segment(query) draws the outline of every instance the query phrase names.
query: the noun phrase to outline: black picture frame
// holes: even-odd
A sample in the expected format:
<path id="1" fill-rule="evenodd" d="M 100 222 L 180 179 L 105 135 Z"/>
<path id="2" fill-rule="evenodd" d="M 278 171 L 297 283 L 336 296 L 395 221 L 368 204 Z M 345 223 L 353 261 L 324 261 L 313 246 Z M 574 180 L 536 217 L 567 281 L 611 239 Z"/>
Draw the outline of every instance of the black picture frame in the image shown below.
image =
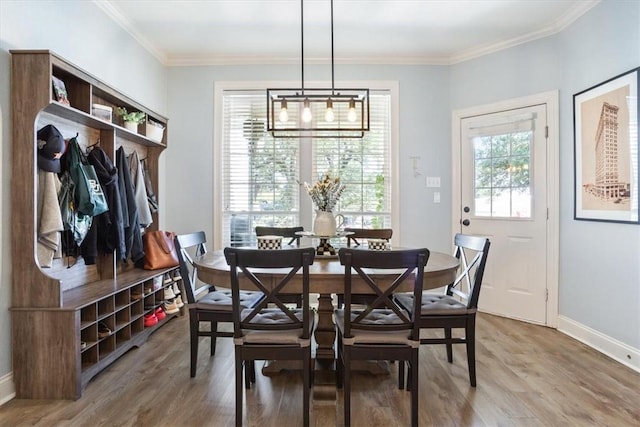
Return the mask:
<path id="1" fill-rule="evenodd" d="M 573 95 L 574 141 L 574 220 L 580 220 L 640 224 L 639 214 L 639 193 L 640 181 L 638 171 L 639 162 L 638 137 L 639 108 L 638 91 L 640 84 L 640 67 L 633 69 Z"/>

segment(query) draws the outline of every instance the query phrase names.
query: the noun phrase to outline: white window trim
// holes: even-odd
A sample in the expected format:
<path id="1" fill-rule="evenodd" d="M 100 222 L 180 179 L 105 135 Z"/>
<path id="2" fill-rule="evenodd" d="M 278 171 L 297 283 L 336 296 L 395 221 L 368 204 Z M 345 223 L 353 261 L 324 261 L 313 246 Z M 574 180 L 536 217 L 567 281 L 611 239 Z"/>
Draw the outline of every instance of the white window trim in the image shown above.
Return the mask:
<path id="1" fill-rule="evenodd" d="M 223 92 L 233 90 L 256 90 L 281 87 L 298 87 L 300 81 L 220 81 L 214 82 L 214 90 L 213 153 L 214 157 L 212 163 L 214 167 L 213 174 L 213 204 L 214 208 L 212 213 L 214 237 L 210 240 L 214 250 L 222 249 L 222 217 L 217 207 L 221 206 L 223 193 L 222 184 L 222 145 L 223 135 L 221 123 L 223 123 Z M 392 182 L 391 217 L 393 233 L 392 246 L 399 246 L 400 227 L 399 192 L 399 177 L 400 173 L 399 166 L 399 85 L 397 81 L 337 81 L 334 87 L 367 87 L 374 90 L 388 90 L 391 95 L 390 119 L 391 133 L 391 148 Z M 330 82 L 305 82 L 305 87 L 330 87 Z"/>

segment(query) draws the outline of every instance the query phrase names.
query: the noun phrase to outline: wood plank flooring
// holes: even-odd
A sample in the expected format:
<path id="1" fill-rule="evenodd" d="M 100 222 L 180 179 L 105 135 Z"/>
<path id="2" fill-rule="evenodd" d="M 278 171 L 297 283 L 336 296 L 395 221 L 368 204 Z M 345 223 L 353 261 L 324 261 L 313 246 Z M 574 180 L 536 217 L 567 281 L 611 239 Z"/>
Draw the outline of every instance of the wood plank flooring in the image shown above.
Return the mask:
<path id="1" fill-rule="evenodd" d="M 554 330 L 493 316 L 480 314 L 477 323 L 477 389 L 469 386 L 464 346 L 454 346 L 454 364 L 447 363 L 444 346 L 422 346 L 420 350 L 420 426 L 640 426 L 640 375 L 586 346 Z M 13 400 L 0 407 L 0 426 L 234 426 L 234 380 L 233 349 L 231 339 L 219 339 L 216 357 L 208 359 L 208 340 L 201 340 L 197 378 L 189 378 L 188 317 L 184 316 L 172 320 L 151 337 L 143 347 L 131 351 L 91 381 L 78 401 L 51 401 Z M 301 377 L 300 372 L 286 372 L 278 376 L 266 377 L 258 373 L 256 386 L 246 392 L 244 421 L 246 426 L 298 426 L 302 424 Z M 409 392 L 398 390 L 396 366 L 392 365 L 391 374 L 384 376 L 357 374 L 353 377 L 352 418 L 354 426 L 409 426 Z M 321 386 L 312 404 L 311 423 L 316 426 L 342 426 L 342 392 L 338 392 L 336 400 L 327 399 L 327 386 Z"/>

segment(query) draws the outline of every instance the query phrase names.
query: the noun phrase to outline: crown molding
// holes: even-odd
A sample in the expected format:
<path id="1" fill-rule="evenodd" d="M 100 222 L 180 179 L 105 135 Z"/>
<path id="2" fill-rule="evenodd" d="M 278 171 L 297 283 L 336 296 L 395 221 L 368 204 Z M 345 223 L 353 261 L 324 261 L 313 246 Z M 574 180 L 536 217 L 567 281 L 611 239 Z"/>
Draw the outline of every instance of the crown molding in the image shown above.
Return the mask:
<path id="1" fill-rule="evenodd" d="M 449 56 L 431 56 L 427 55 L 401 56 L 388 55 L 360 57 L 355 56 L 351 57 L 335 58 L 336 64 L 368 65 L 452 65 L 480 57 L 556 34 L 569 26 L 579 18 L 602 1 L 600 0 L 585 0 L 580 2 L 572 9 L 542 29 L 516 38 L 463 51 L 457 52 Z M 142 46 L 164 65 L 170 67 L 206 66 L 257 65 L 292 65 L 300 63 L 300 57 L 262 56 L 230 56 L 203 54 L 181 55 L 168 55 L 137 31 L 130 21 L 115 8 L 111 0 L 91 0 Z M 305 58 L 305 64 L 326 64 L 330 62 L 330 58 Z"/>

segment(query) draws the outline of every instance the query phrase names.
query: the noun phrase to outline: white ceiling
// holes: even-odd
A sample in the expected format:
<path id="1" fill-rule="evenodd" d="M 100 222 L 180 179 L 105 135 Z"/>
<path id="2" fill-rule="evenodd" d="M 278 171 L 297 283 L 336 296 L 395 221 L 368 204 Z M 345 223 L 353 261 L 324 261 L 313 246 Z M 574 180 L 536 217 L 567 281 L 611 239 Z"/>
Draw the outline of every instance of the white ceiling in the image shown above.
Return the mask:
<path id="1" fill-rule="evenodd" d="M 563 29 L 601 0 L 334 0 L 334 55 L 336 63 L 451 64 L 553 34 Z M 300 0 L 94 0 L 108 15 L 129 32 L 164 64 L 175 65 L 299 63 L 301 54 Z M 304 0 L 304 63 L 327 62 L 331 56 L 331 27 L 330 0 Z"/>

